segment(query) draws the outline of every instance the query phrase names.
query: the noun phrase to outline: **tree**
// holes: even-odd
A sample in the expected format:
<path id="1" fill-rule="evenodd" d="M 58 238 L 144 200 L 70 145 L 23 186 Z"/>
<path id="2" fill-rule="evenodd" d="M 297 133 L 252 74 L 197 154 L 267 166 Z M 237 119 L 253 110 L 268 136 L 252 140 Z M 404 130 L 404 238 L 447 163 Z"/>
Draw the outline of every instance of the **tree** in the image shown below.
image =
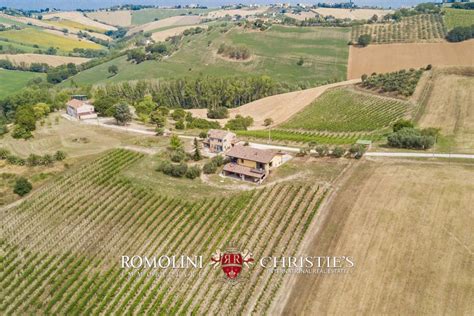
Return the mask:
<path id="1" fill-rule="evenodd" d="M 199 134 L 199 138 L 203 139 L 207 138 L 207 132 L 205 131 L 201 131 Z"/>
<path id="2" fill-rule="evenodd" d="M 178 120 L 175 124 L 175 128 L 179 130 L 184 130 L 185 128 L 185 124 L 183 120 L 182 119 Z"/>
<path id="3" fill-rule="evenodd" d="M 403 128 L 413 128 L 414 126 L 413 122 L 406 120 L 402 119 L 398 121 L 393 125 L 393 132 L 397 132 Z"/>
<path id="4" fill-rule="evenodd" d="M 128 105 L 124 103 L 120 103 L 116 105 L 115 106 L 114 117 L 116 120 L 118 125 L 125 125 L 132 120 L 132 115 L 130 111 L 130 109 Z"/>
<path id="5" fill-rule="evenodd" d="M 360 35 L 358 39 L 358 44 L 364 47 L 368 46 L 371 42 L 372 38 L 371 39 L 371 35 L 367 34 L 362 34 L 364 35 Z"/>
<path id="6" fill-rule="evenodd" d="M 338 158 L 342 157 L 345 153 L 345 149 L 341 147 L 337 146 L 333 149 L 332 154 L 333 156 L 337 158 Z"/>
<path id="7" fill-rule="evenodd" d="M 158 127 L 156 128 L 164 128 L 165 126 L 166 120 L 165 116 L 163 116 L 161 112 L 157 110 L 158 111 L 153 111 L 150 115 L 150 121 Z"/>
<path id="8" fill-rule="evenodd" d="M 201 152 L 200 154 L 199 144 L 197 138 L 194 138 L 194 149 L 193 160 L 198 161 L 202 159 Z"/>
<path id="9" fill-rule="evenodd" d="M 117 74 L 119 70 L 117 65 L 110 65 L 108 68 L 108 72 L 113 75 L 116 75 Z"/>
<path id="10" fill-rule="evenodd" d="M 207 116 L 208 118 L 213 119 L 221 119 L 228 118 L 229 116 L 228 109 L 225 107 L 219 107 L 212 109 L 208 109 Z"/>
<path id="11" fill-rule="evenodd" d="M 138 103 L 135 108 L 136 108 L 136 112 L 139 114 L 149 114 L 155 109 L 156 105 L 153 101 L 152 96 L 148 95 L 144 97 L 143 100 Z"/>
<path id="12" fill-rule="evenodd" d="M 209 163 L 204 164 L 203 168 L 203 172 L 206 174 L 212 174 L 216 172 L 217 170 L 217 166 L 213 161 L 207 162 Z"/>
<path id="13" fill-rule="evenodd" d="M 304 60 L 301 56 L 297 62 L 297 65 L 300 66 L 302 66 L 304 64 Z"/>
<path id="14" fill-rule="evenodd" d="M 32 189 L 32 185 L 26 178 L 22 177 L 21 177 L 17 179 L 15 183 L 13 192 L 20 196 L 23 196 L 29 193 Z"/>
<path id="15" fill-rule="evenodd" d="M 175 150 L 182 148 L 182 144 L 181 141 L 177 135 L 173 134 L 170 139 L 170 147 Z"/>
<path id="16" fill-rule="evenodd" d="M 44 103 L 37 103 L 37 104 L 33 106 L 33 108 L 34 114 L 36 119 L 40 119 L 47 116 L 47 115 L 50 111 L 50 107 L 48 104 Z"/>
<path id="17" fill-rule="evenodd" d="M 325 145 L 321 145 L 323 146 L 317 146 L 316 149 L 315 149 L 319 156 L 319 157 L 323 157 L 328 154 L 329 150 L 327 146 Z"/>
<path id="18" fill-rule="evenodd" d="M 190 179 L 194 179 L 200 176 L 201 172 L 201 168 L 200 170 L 199 166 L 193 166 L 189 168 L 188 168 L 185 174 L 186 177 Z"/>
<path id="19" fill-rule="evenodd" d="M 272 118 L 266 118 L 264 121 L 264 126 L 269 126 L 273 124 L 274 122 Z"/>

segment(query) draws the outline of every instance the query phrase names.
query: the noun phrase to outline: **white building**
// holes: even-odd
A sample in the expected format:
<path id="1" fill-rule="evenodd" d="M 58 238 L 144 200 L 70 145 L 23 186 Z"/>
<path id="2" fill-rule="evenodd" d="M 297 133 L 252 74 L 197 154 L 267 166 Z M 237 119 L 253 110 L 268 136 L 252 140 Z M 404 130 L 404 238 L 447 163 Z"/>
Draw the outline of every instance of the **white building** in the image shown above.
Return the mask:
<path id="1" fill-rule="evenodd" d="M 80 120 L 83 119 L 90 119 L 97 118 L 97 114 L 95 112 L 94 105 L 90 104 L 88 100 L 84 99 L 73 98 L 67 102 L 67 108 L 66 110 L 68 115 Z"/>

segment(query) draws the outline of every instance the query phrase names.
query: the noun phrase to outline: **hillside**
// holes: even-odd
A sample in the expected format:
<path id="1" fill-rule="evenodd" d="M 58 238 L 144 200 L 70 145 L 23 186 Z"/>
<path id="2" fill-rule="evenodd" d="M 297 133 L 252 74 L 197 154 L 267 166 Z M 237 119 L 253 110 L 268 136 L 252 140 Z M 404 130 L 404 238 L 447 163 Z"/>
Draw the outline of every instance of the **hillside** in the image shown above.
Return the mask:
<path id="1" fill-rule="evenodd" d="M 7 70 L 0 68 L 0 99 L 5 97 L 16 92 L 25 87 L 28 81 L 36 77 L 44 77 L 46 75 L 32 72 L 19 71 Z"/>
<path id="2" fill-rule="evenodd" d="M 72 80 L 79 84 L 93 84 L 128 80 L 173 78 L 185 77 L 196 77 L 202 75 L 231 76 L 252 74 L 257 75 L 268 75 L 277 81 L 293 84 L 302 83 L 306 85 L 313 85 L 323 83 L 329 80 L 344 80 L 346 75 L 348 51 L 347 42 L 350 30 L 342 28 L 303 28 L 275 26 L 265 32 L 247 31 L 241 28 L 235 28 L 225 33 L 221 32 L 222 28 L 216 27 L 211 31 L 192 36 L 179 50 L 170 57 L 159 62 L 155 61 L 146 61 L 137 65 L 126 61 L 126 57 L 121 57 L 85 71 L 69 79 L 65 84 Z M 215 56 L 219 46 L 223 42 L 234 45 L 244 45 L 250 50 L 252 57 L 247 61 L 233 61 Z M 107 70 L 110 65 L 118 65 L 119 73 L 111 78 Z M 301 67 L 297 65 L 299 58 L 303 58 L 304 63 Z"/>

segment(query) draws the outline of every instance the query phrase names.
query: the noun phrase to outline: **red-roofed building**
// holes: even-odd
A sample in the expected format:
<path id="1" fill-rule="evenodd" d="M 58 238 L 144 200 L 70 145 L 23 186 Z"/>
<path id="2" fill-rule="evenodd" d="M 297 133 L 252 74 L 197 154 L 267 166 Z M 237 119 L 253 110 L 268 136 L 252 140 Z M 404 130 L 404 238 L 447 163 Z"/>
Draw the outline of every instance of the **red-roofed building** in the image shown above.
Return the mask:
<path id="1" fill-rule="evenodd" d="M 94 106 L 86 99 L 82 96 L 73 96 L 73 98 L 67 102 L 67 106 L 66 110 L 67 114 L 71 116 L 80 120 L 83 119 L 90 119 L 97 118 L 97 114 L 95 112 Z"/>

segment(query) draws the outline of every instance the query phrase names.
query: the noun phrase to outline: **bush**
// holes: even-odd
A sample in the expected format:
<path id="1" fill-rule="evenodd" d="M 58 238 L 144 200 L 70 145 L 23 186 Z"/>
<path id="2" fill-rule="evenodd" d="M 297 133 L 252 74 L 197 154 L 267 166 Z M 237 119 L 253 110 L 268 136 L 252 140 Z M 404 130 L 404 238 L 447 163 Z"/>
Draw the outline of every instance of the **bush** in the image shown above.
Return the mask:
<path id="1" fill-rule="evenodd" d="M 349 150 L 349 151 L 354 158 L 359 159 L 362 157 L 366 150 L 366 147 L 363 145 L 357 144 L 353 144 Z"/>
<path id="2" fill-rule="evenodd" d="M 319 157 L 323 157 L 327 155 L 329 151 L 329 150 L 328 146 L 324 145 L 322 146 L 317 146 L 315 149 L 319 156 Z"/>
<path id="3" fill-rule="evenodd" d="M 19 196 L 23 196 L 29 193 L 32 189 L 32 185 L 26 178 L 22 177 L 21 177 L 17 179 L 15 183 L 13 192 L 19 195 Z"/>
<path id="4" fill-rule="evenodd" d="M 332 154 L 333 156 L 337 158 L 341 158 L 345 153 L 345 149 L 341 147 L 337 146 L 333 149 Z"/>
<path id="5" fill-rule="evenodd" d="M 175 177 L 183 177 L 186 173 L 188 169 L 187 164 L 182 162 L 182 163 L 176 165 L 171 163 L 170 161 L 162 161 L 158 166 L 156 170 L 157 171 L 163 172 L 164 174 L 169 175 Z"/>
<path id="6" fill-rule="evenodd" d="M 180 120 L 176 122 L 175 127 L 176 129 L 180 130 L 184 130 L 185 128 L 185 124 L 183 120 Z"/>
<path id="7" fill-rule="evenodd" d="M 164 135 L 165 130 L 163 129 L 165 128 L 156 127 L 155 130 L 156 136 L 160 136 Z"/>
<path id="8" fill-rule="evenodd" d="M 184 119 L 186 115 L 186 111 L 185 111 L 182 109 L 176 109 L 172 112 L 171 117 L 174 118 L 172 119 L 176 121 Z"/>
<path id="9" fill-rule="evenodd" d="M 207 117 L 211 119 L 222 119 L 227 118 L 229 117 L 229 113 L 227 108 L 225 107 L 218 107 L 214 109 L 208 109 L 207 113 Z"/>
<path id="10" fill-rule="evenodd" d="M 273 124 L 274 122 L 272 118 L 266 118 L 264 121 L 264 126 L 269 126 Z"/>
<path id="11" fill-rule="evenodd" d="M 54 159 L 57 161 L 61 161 L 65 159 L 66 158 L 66 154 L 62 151 L 57 151 L 54 155 Z"/>
<path id="12" fill-rule="evenodd" d="M 199 138 L 203 139 L 207 138 L 207 132 L 205 131 L 201 131 L 199 134 Z"/>
<path id="13" fill-rule="evenodd" d="M 358 39 L 358 44 L 364 47 L 368 46 L 371 42 L 372 38 L 371 35 L 367 34 L 362 34 L 364 35 L 360 35 Z"/>
<path id="14" fill-rule="evenodd" d="M 398 148 L 419 149 L 426 149 L 430 148 L 434 145 L 435 141 L 435 137 L 430 135 L 423 135 L 421 131 L 414 128 L 405 127 L 396 132 L 390 134 L 387 139 L 389 146 Z M 428 134 L 432 132 L 429 130 Z"/>
<path id="15" fill-rule="evenodd" d="M 218 155 L 214 157 L 213 157 L 211 161 L 218 167 L 219 167 L 225 164 L 226 162 L 226 161 L 222 156 Z"/>
<path id="16" fill-rule="evenodd" d="M 0 159 L 3 160 L 8 159 L 6 158 L 10 155 L 10 151 L 9 150 L 4 148 L 0 148 Z"/>
<path id="17" fill-rule="evenodd" d="M 200 176 L 201 172 L 201 168 L 200 170 L 199 166 L 193 166 L 189 168 L 188 168 L 186 172 L 185 176 L 190 179 L 194 179 Z"/>
<path id="18" fill-rule="evenodd" d="M 447 40 L 451 42 L 459 42 L 474 38 L 474 25 L 469 26 L 465 27 L 459 26 L 461 27 L 456 27 L 450 31 L 448 33 L 446 37 Z"/>
<path id="19" fill-rule="evenodd" d="M 176 162 L 180 162 L 186 159 L 186 153 L 182 150 L 175 150 L 175 152 L 174 150 L 170 156 L 171 161 Z"/>
<path id="20" fill-rule="evenodd" d="M 25 140 L 30 138 L 33 137 L 32 133 L 28 130 L 21 126 L 17 125 L 16 125 L 13 130 L 12 133 L 12 137 L 18 139 L 22 138 L 25 139 Z"/>
<path id="21" fill-rule="evenodd" d="M 414 125 L 411 121 L 402 119 L 402 120 L 397 121 L 393 126 L 393 132 L 396 132 L 402 129 L 403 128 L 413 128 L 414 126 Z"/>
<path id="22" fill-rule="evenodd" d="M 217 53 L 218 54 L 232 59 L 243 60 L 250 58 L 251 54 L 249 49 L 247 47 L 241 46 L 233 46 L 227 45 L 223 43 L 219 47 Z"/>
<path id="23" fill-rule="evenodd" d="M 212 161 L 209 162 L 205 164 L 204 164 L 203 168 L 203 172 L 206 174 L 214 174 L 217 170 L 217 165 Z"/>
<path id="24" fill-rule="evenodd" d="M 242 115 L 238 115 L 233 119 L 229 120 L 225 126 L 226 129 L 235 130 L 245 130 L 253 124 L 253 118 L 249 116 L 245 117 L 241 116 Z"/>

